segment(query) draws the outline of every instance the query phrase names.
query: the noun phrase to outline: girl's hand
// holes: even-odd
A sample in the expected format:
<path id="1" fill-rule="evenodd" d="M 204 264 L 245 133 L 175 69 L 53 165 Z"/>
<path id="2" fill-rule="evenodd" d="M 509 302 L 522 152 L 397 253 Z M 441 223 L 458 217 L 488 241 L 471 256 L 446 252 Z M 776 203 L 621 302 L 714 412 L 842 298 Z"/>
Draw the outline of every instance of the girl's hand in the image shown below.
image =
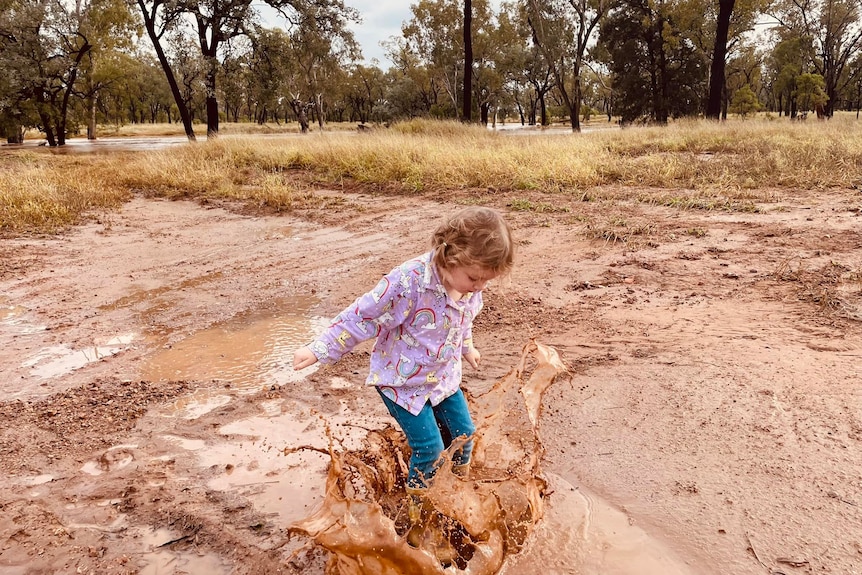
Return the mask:
<path id="1" fill-rule="evenodd" d="M 463 359 L 475 369 L 480 369 L 481 353 L 475 348 L 471 347 L 469 351 L 463 354 Z"/>
<path id="2" fill-rule="evenodd" d="M 318 360 L 312 351 L 307 346 L 299 349 L 294 352 L 293 369 L 298 370 L 314 365 Z"/>

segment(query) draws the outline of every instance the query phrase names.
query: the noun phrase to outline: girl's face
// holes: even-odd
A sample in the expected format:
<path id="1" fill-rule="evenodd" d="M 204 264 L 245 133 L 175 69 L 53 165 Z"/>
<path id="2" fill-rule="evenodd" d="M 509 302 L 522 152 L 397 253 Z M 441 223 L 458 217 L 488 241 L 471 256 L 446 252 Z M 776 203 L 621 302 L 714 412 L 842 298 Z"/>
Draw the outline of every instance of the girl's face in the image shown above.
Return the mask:
<path id="1" fill-rule="evenodd" d="M 471 292 L 475 292 L 483 290 L 489 281 L 497 277 L 499 274 L 490 269 L 475 265 L 469 266 L 455 266 L 443 270 L 443 281 L 445 286 L 463 294 Z"/>

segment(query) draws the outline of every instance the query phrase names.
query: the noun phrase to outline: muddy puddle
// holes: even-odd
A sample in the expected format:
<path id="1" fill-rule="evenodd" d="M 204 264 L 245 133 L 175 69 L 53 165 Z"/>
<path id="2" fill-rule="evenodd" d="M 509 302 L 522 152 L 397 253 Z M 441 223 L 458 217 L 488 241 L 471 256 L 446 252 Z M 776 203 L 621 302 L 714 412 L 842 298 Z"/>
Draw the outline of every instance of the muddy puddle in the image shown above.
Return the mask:
<path id="1" fill-rule="evenodd" d="M 0 328 L 13 334 L 19 336 L 26 336 L 45 331 L 46 326 L 42 325 L 34 324 L 27 316 L 28 309 L 22 306 L 13 304 L 6 298 L 0 296 Z"/>
<path id="2" fill-rule="evenodd" d="M 168 149 L 177 146 L 189 145 L 189 139 L 184 136 L 152 136 L 150 137 L 108 137 L 89 140 L 82 138 L 71 138 L 67 140 L 64 146 L 52 147 L 47 146 L 47 142 L 43 140 L 28 140 L 21 144 L 5 144 L 0 147 L 0 151 L 29 150 L 40 151 L 57 154 L 106 153 L 148 151 Z"/>
<path id="3" fill-rule="evenodd" d="M 406 512 L 404 484 L 409 453 L 403 437 L 387 417 L 361 414 L 343 404 L 338 412 L 324 416 L 294 399 L 272 399 L 259 403 L 260 415 L 221 425 L 217 431 L 222 441 L 192 439 L 167 433 L 160 438 L 182 454 L 194 458 L 208 489 L 245 498 L 270 521 L 289 528 L 293 540 L 305 540 L 329 551 L 328 575 L 417 575 L 453 573 L 523 575 L 539 571 L 587 575 L 689 575 L 694 572 L 667 547 L 637 526 L 632 518 L 561 476 L 545 472 L 541 466 L 543 449 L 538 425 L 543 392 L 566 374 L 564 366 L 553 349 L 531 342 L 525 349 L 519 363 L 486 394 L 469 398 L 478 428 L 471 475 L 465 479 L 453 474 L 448 462 L 443 465 L 429 491 L 423 531 L 417 547 L 407 544 L 406 533 L 411 528 Z M 184 555 L 157 542 L 171 541 L 172 533 L 161 531 L 148 533 L 143 541 L 150 550 L 142 555 L 149 573 L 177 572 L 218 574 L 227 572 L 216 557 Z M 273 318 L 254 314 L 236 325 L 238 334 L 255 325 L 271 325 Z M 123 465 L 123 446 L 117 446 L 112 465 Z M 172 406 L 163 415 L 189 414 L 187 409 Z M 333 388 L 351 384 L 334 377 Z M 89 462 L 90 469 L 104 468 L 104 462 Z M 218 341 L 216 334 L 207 334 L 207 341 Z"/>
<path id="4" fill-rule="evenodd" d="M 456 476 L 445 462 L 427 493 L 420 536 L 406 540 L 412 525 L 407 515 L 404 484 L 409 453 L 404 438 L 386 416 L 357 413 L 344 402 L 339 410 L 322 415 L 296 399 L 276 398 L 258 403 L 259 415 L 218 426 L 214 439 L 184 438 L 181 424 L 159 437 L 168 452 L 159 457 L 193 459 L 197 475 L 209 490 L 246 499 L 265 520 L 288 529 L 293 541 L 304 541 L 329 551 L 328 575 L 429 575 L 461 572 L 476 575 L 535 573 L 539 563 L 544 573 L 574 573 L 586 575 L 687 575 L 692 572 L 670 550 L 635 525 L 631 518 L 566 479 L 542 470 L 543 448 L 539 423 L 543 391 L 567 375 L 563 364 L 554 349 L 532 342 L 525 347 L 519 363 L 484 394 L 469 397 L 477 428 L 471 476 Z M 169 344 L 164 344 L 142 361 L 139 377 L 148 381 L 200 381 L 202 386 L 155 413 L 165 418 L 196 419 L 242 395 L 251 395 L 266 387 L 301 380 L 307 373 L 294 373 L 288 363 L 295 348 L 305 343 L 328 322 L 313 314 L 318 302 L 312 298 L 284 298 L 263 309 L 243 314 Z M 92 502 L 66 510 L 70 528 L 125 531 L 140 544 L 140 574 L 185 573 L 215 575 L 232 571 L 219 555 L 174 544 L 183 534 L 147 526 L 127 524 L 127 516 L 115 513 L 113 501 L 93 507 Z M 78 369 L 148 339 L 138 334 L 117 334 L 80 350 L 61 345 L 43 349 L 23 361 L 35 378 L 49 378 Z M 135 463 L 143 455 L 137 443 L 117 444 L 79 467 L 79 472 L 96 482 Z M 30 477 L 18 485 L 31 489 L 34 497 L 54 480 L 47 475 Z M 8 324 L 27 316 L 24 311 L 7 306 L 0 308 L 0 321 Z M 348 380 L 332 378 L 333 389 L 353 386 Z"/>
<path id="5" fill-rule="evenodd" d="M 36 349 L 22 358 L 20 366 L 30 379 L 17 388 L 12 397 L 32 393 L 34 387 L 47 380 L 60 377 L 123 352 L 134 346 L 144 346 L 157 349 L 142 362 L 138 378 L 149 381 L 186 381 L 208 383 L 223 382 L 231 393 L 220 393 L 217 386 L 207 385 L 176 401 L 173 415 L 193 419 L 230 402 L 232 395 L 254 393 L 266 386 L 281 385 L 302 379 L 307 372 L 295 373 L 289 365 L 293 350 L 307 342 L 328 323 L 327 319 L 315 316 L 312 311 L 319 302 L 313 298 L 295 297 L 276 300 L 266 309 L 242 314 L 173 343 L 167 343 L 167 334 L 162 332 L 113 334 L 97 338 L 89 346 L 77 347 L 62 343 Z M 20 338 L 46 331 L 46 326 L 33 323 L 26 308 L 5 303 L 0 299 L 0 327 Z M 165 294 L 148 291 L 125 298 L 117 304 L 133 308 L 145 301 L 158 306 L 160 298 Z"/>
<path id="6" fill-rule="evenodd" d="M 230 402 L 234 394 L 253 394 L 267 386 L 282 385 L 302 379 L 308 372 L 293 372 L 291 365 L 293 350 L 308 342 L 318 332 L 328 324 L 327 319 L 312 315 L 318 300 L 308 297 L 281 298 L 265 309 L 238 315 L 230 320 L 200 331 L 172 344 L 160 346 L 159 350 L 147 357 L 140 369 L 139 376 L 146 381 L 173 381 L 222 382 L 224 386 L 205 386 L 177 400 L 171 415 L 194 419 Z"/>

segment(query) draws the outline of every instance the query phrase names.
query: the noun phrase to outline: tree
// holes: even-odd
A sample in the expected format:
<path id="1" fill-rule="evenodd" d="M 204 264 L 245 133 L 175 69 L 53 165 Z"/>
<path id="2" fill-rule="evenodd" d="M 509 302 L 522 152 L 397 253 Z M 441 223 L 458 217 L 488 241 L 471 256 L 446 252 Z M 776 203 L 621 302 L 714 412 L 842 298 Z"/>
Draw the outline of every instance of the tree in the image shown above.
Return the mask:
<path id="1" fill-rule="evenodd" d="M 38 117 L 37 124 L 45 133 L 49 146 L 61 146 L 65 144 L 69 125 L 70 114 L 76 107 L 76 99 L 88 96 L 81 91 L 85 85 L 79 80 L 95 72 L 97 59 L 119 44 L 115 39 L 126 35 L 133 23 L 125 3 L 120 0 L 82 0 L 72 3 L 37 0 L 26 2 L 11 0 L 0 5 L 0 41 L 4 54 L 4 68 L 7 75 L 5 90 L 9 91 L 9 115 L 14 118 L 13 123 L 24 120 L 23 112 L 34 113 Z"/>
<path id="2" fill-rule="evenodd" d="M 251 51 L 245 56 L 247 72 L 243 77 L 245 86 L 246 108 L 255 122 L 262 124 L 272 118 L 278 121 L 279 117 L 286 117 L 289 106 L 285 100 L 287 82 L 286 77 L 293 74 L 290 56 L 291 42 L 286 32 L 280 29 L 257 28 L 250 37 Z"/>
<path id="3" fill-rule="evenodd" d="M 167 35 L 168 52 L 170 56 L 168 62 L 173 75 L 178 83 L 180 103 L 185 110 L 190 123 L 194 121 L 196 113 L 202 119 L 206 113 L 206 103 L 201 94 L 205 94 L 205 77 L 208 69 L 207 64 L 201 56 L 194 40 L 184 33 L 182 29 L 176 28 Z"/>
<path id="4" fill-rule="evenodd" d="M 217 93 L 217 85 L 220 51 L 224 45 L 237 37 L 245 34 L 250 30 L 253 19 L 252 0 L 177 0 L 180 9 L 194 18 L 200 51 L 207 65 L 205 77 L 206 96 L 207 132 L 210 137 L 218 133 L 219 119 Z M 279 11 L 291 25 L 294 33 L 306 47 L 314 42 L 316 48 L 329 47 L 335 38 L 342 38 L 352 43 L 352 34 L 347 27 L 348 22 L 359 20 L 355 9 L 345 7 L 343 0 L 266 0 L 267 4 Z M 304 59 L 306 76 L 311 79 L 316 71 L 312 68 L 321 62 L 320 54 L 314 54 L 316 58 Z M 323 114 L 317 101 L 318 113 Z"/>
<path id="5" fill-rule="evenodd" d="M 235 39 L 253 32 L 257 15 L 252 6 L 252 0 L 168 0 L 137 0 L 145 20 L 148 32 L 168 77 L 184 122 L 189 121 L 187 132 L 190 139 L 194 139 L 188 112 L 183 110 L 178 85 L 172 78 L 167 60 L 160 46 L 161 38 L 167 29 L 178 26 L 186 16 L 192 19 L 200 54 L 205 64 L 204 80 L 205 90 L 205 103 L 208 138 L 217 135 L 219 127 L 218 82 L 220 66 L 227 47 Z M 348 22 L 358 21 L 358 15 L 355 9 L 345 7 L 343 0 L 266 0 L 266 4 L 276 9 L 293 31 L 304 35 L 317 34 L 332 41 L 342 39 L 345 44 L 352 42 L 352 34 L 347 27 Z"/>
<path id="6" fill-rule="evenodd" d="M 295 24 L 290 32 L 290 56 L 293 71 L 298 72 L 291 78 L 292 90 L 291 103 L 303 127 L 303 132 L 307 131 L 307 124 L 302 121 L 306 109 L 312 109 L 322 129 L 326 118 L 325 93 L 335 90 L 345 67 L 358 58 L 359 50 L 352 34 L 346 28 L 345 22 L 336 14 L 330 13 L 332 6 L 311 6 L 302 13 L 297 13 L 294 20 Z"/>
<path id="7" fill-rule="evenodd" d="M 823 118 L 822 108 L 827 103 L 829 98 L 824 89 L 825 85 L 824 78 L 818 74 L 809 74 L 801 74 L 796 80 L 796 97 L 802 110 L 805 111 L 813 110 L 817 111 L 818 118 Z"/>
<path id="8" fill-rule="evenodd" d="M 420 65 L 425 67 L 433 78 L 433 82 L 444 90 L 449 99 L 448 105 L 444 108 L 435 110 L 437 115 L 452 117 L 458 116 L 460 94 L 463 90 L 464 52 L 463 12 L 460 8 L 459 0 L 420 0 L 411 6 L 413 17 L 402 26 L 402 33 L 405 42 L 404 48 L 416 56 Z"/>
<path id="9" fill-rule="evenodd" d="M 740 115 L 743 119 L 749 114 L 755 113 L 760 110 L 762 106 L 755 93 L 748 84 L 736 91 L 731 102 L 730 107 L 730 112 Z"/>
<path id="10" fill-rule="evenodd" d="M 845 97 L 848 104 L 848 108 L 856 110 L 856 119 L 858 120 L 860 116 L 860 108 L 862 108 L 862 53 L 859 53 L 851 63 L 848 73 L 850 80 L 845 91 Z"/>
<path id="11" fill-rule="evenodd" d="M 811 71 L 823 76 L 824 82 L 824 90 L 828 99 L 824 106 L 824 112 L 827 117 L 832 116 L 840 92 L 847 86 L 850 80 L 845 70 L 862 46 L 862 26 L 860 22 L 862 7 L 859 0 L 777 0 L 769 13 L 777 19 L 782 29 L 800 38 L 809 39 L 815 48 L 815 52 L 809 64 Z"/>
<path id="12" fill-rule="evenodd" d="M 144 21 L 145 27 L 168 83 L 187 137 L 191 141 L 196 141 L 191 115 L 162 44 L 162 39 L 169 31 L 177 29 L 182 17 L 182 12 L 171 2 L 164 0 L 136 0 Z"/>
<path id="13" fill-rule="evenodd" d="M 677 22 L 679 17 L 669 2 L 648 0 L 622 0 L 602 24 L 599 39 L 599 52 L 605 54 L 607 70 L 611 73 L 614 90 L 614 105 L 623 123 L 646 121 L 665 124 L 669 118 L 696 114 L 702 110 L 707 70 L 706 57 L 687 34 L 686 29 Z"/>
<path id="14" fill-rule="evenodd" d="M 779 113 L 795 118 L 797 112 L 796 91 L 796 79 L 809 65 L 814 51 L 811 39 L 782 29 L 778 35 L 781 39 L 774 47 L 766 61 L 773 102 Z"/>
<path id="15" fill-rule="evenodd" d="M 506 91 L 514 101 L 522 123 L 548 125 L 549 121 L 546 98 L 554 86 L 554 81 L 552 67 L 545 57 L 543 52 L 532 39 L 533 33 L 529 18 L 530 5 L 522 2 L 518 4 L 504 3 L 499 13 L 497 33 L 501 56 L 499 66 L 504 72 L 504 83 Z"/>
<path id="16" fill-rule="evenodd" d="M 580 131 L 580 109 L 582 102 L 584 60 L 588 47 L 592 42 L 594 34 L 612 6 L 611 0 L 553 0 L 542 2 L 538 0 L 529 0 L 529 19 L 533 32 L 533 39 L 550 65 L 558 89 L 569 114 L 572 130 L 576 132 Z M 572 71 L 570 94 L 566 78 L 568 69 Z"/>
<path id="17" fill-rule="evenodd" d="M 436 74 L 425 64 L 406 38 L 394 37 L 384 43 L 388 57 L 394 64 L 386 74 L 389 91 L 387 95 L 388 105 L 387 115 L 394 119 L 400 118 L 432 115 L 435 111 L 441 109 L 440 102 L 444 91 Z"/>
<path id="18" fill-rule="evenodd" d="M 374 120 L 380 121 L 380 114 L 375 114 L 375 110 L 381 106 L 384 98 L 385 79 L 383 71 L 376 66 L 367 67 L 362 65 L 355 65 L 349 72 L 347 77 L 344 95 L 347 103 L 351 110 L 351 122 L 357 117 L 362 125 Z"/>
<path id="19" fill-rule="evenodd" d="M 0 55 L 2 55 L 2 74 L 0 74 L 0 130 L 9 143 L 23 143 L 24 128 L 35 127 L 39 122 L 39 116 L 32 99 L 33 91 L 31 77 L 33 66 L 28 54 L 38 53 L 39 35 L 44 9 L 42 5 L 23 1 L 11 1 L 0 4 Z"/>
<path id="20" fill-rule="evenodd" d="M 477 0 L 472 3 L 473 14 L 472 37 L 472 90 L 465 92 L 478 106 L 480 123 L 486 125 L 490 122 L 491 110 L 497 106 L 506 93 L 504 87 L 514 76 L 522 73 L 521 61 L 529 36 L 521 32 L 502 11 L 498 14 L 494 13 L 488 0 Z"/>
<path id="21" fill-rule="evenodd" d="M 87 124 L 87 139 L 96 139 L 96 119 L 99 95 L 113 84 L 118 83 L 126 72 L 127 55 L 132 51 L 131 37 L 139 25 L 139 21 L 126 0 L 90 0 L 86 17 L 79 27 L 87 36 L 92 46 L 85 56 L 81 63 L 79 83 L 74 87 L 74 94 L 83 100 Z"/>
<path id="22" fill-rule="evenodd" d="M 753 44 L 742 44 L 728 59 L 725 70 L 725 91 L 721 104 L 721 118 L 726 120 L 729 106 L 738 90 L 745 86 L 749 87 L 759 99 L 763 92 L 762 85 L 763 53 Z"/>

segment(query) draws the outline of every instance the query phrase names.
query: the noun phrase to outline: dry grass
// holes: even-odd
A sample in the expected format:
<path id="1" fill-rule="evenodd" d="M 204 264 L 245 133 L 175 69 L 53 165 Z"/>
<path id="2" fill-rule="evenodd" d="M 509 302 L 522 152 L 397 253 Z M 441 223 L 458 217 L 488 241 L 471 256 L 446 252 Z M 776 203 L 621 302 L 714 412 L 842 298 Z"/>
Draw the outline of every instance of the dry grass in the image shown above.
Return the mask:
<path id="1" fill-rule="evenodd" d="M 854 269 L 837 261 L 831 261 L 817 269 L 808 269 L 801 260 L 793 262 L 789 260 L 781 263 L 773 274 L 774 278 L 780 281 L 793 283 L 796 287 L 797 297 L 802 301 L 810 302 L 818 305 L 823 312 L 846 318 L 858 320 L 862 319 L 862 269 Z"/>
<path id="2" fill-rule="evenodd" d="M 10 157 L 0 157 L 0 231 L 25 232 L 33 231 L 46 232 L 59 231 L 79 221 L 84 215 L 115 209 L 131 196 L 129 191 L 105 181 L 103 172 L 84 158 L 56 157 L 33 154 L 23 154 Z"/>
<path id="3" fill-rule="evenodd" d="M 722 123 L 682 122 L 663 128 L 636 128 L 577 134 L 532 133 L 516 136 L 452 122 L 415 121 L 360 132 L 330 131 L 300 135 L 231 135 L 226 128 L 224 137 L 158 151 L 76 158 L 33 153 L 0 158 L 0 230 L 54 229 L 75 222 L 83 212 L 112 207 L 134 190 L 163 196 L 235 199 L 278 210 L 322 205 L 314 189 L 348 185 L 402 193 L 433 191 L 504 194 L 516 210 L 558 211 L 558 203 L 549 195 L 546 200 L 520 199 L 535 194 L 561 194 L 570 199 L 590 201 L 636 201 L 688 209 L 758 211 L 761 204 L 774 201 L 782 189 L 850 188 L 859 184 L 862 171 L 862 124 L 847 116 L 826 122 L 791 123 L 785 119 Z"/>

